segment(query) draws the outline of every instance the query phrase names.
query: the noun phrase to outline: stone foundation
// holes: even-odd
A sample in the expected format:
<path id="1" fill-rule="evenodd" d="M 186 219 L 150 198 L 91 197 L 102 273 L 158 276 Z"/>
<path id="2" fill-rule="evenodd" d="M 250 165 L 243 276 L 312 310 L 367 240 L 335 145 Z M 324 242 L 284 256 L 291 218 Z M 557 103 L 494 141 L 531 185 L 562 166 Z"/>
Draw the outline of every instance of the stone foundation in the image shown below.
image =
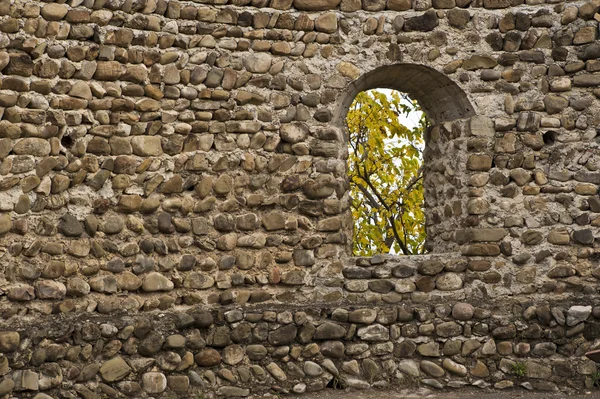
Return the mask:
<path id="1" fill-rule="evenodd" d="M 35 398 L 58 397 L 142 397 L 159 393 L 166 397 L 186 397 L 198 393 L 236 398 L 271 393 L 286 394 L 308 392 L 328 388 L 411 387 L 426 386 L 434 389 L 471 387 L 504 389 L 518 387 L 548 391 L 576 392 L 594 387 L 596 364 L 582 356 L 592 348 L 600 327 L 600 300 L 590 300 L 589 285 L 555 285 L 548 302 L 550 284 L 513 299 L 484 290 L 498 272 L 471 270 L 486 261 L 461 258 L 426 257 L 379 257 L 348 260 L 342 271 L 344 279 L 317 279 L 314 287 L 283 291 L 276 301 L 254 303 L 247 291 L 235 289 L 226 305 L 187 305 L 184 298 L 174 305 L 145 312 L 143 302 L 161 304 L 161 297 L 116 297 L 122 306 L 114 306 L 111 299 L 66 300 L 50 306 L 42 319 L 15 306 L 5 307 L 2 315 L 19 314 L 10 318 L 10 329 L 0 333 L 1 393 Z"/>

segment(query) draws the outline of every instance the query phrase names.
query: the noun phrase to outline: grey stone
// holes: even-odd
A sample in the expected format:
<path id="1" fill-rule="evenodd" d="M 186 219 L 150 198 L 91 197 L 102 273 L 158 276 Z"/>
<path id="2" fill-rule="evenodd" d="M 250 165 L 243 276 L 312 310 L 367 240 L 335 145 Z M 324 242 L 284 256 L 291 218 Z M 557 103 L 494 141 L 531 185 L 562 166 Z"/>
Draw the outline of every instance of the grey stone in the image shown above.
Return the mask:
<path id="1" fill-rule="evenodd" d="M 592 310 L 592 306 L 571 306 L 567 312 L 567 316 L 566 321 L 567 326 L 574 326 L 586 320 L 591 314 Z"/>
<path id="2" fill-rule="evenodd" d="M 422 360 L 420 363 L 420 368 L 426 373 L 436 378 L 442 378 L 445 374 L 445 372 L 443 368 L 432 362 L 427 360 Z"/>
<path id="3" fill-rule="evenodd" d="M 375 324 L 369 326 L 363 327 L 358 329 L 357 334 L 362 340 L 367 341 L 385 341 L 389 339 L 389 329 L 386 327 L 379 324 Z"/>

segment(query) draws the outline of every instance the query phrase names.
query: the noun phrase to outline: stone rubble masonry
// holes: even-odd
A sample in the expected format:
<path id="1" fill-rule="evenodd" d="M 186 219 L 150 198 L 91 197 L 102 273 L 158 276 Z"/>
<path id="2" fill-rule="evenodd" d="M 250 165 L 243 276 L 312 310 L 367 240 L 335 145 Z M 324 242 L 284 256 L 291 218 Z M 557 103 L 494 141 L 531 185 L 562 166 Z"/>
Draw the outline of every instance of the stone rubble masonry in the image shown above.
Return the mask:
<path id="1" fill-rule="evenodd" d="M 45 398 L 248 396 L 270 392 L 299 394 L 341 384 L 351 388 L 424 385 L 433 389 L 466 387 L 580 391 L 593 388 L 597 366 L 583 357 L 600 336 L 599 254 L 600 186 L 600 44 L 598 40 L 599 2 L 547 0 L 75 0 L 55 2 L 0 0 L 0 397 Z M 401 90 L 420 102 L 433 125 L 426 130 L 424 177 L 427 256 L 350 258 L 352 224 L 346 167 L 347 145 L 344 117 L 356 93 L 377 87 Z"/>

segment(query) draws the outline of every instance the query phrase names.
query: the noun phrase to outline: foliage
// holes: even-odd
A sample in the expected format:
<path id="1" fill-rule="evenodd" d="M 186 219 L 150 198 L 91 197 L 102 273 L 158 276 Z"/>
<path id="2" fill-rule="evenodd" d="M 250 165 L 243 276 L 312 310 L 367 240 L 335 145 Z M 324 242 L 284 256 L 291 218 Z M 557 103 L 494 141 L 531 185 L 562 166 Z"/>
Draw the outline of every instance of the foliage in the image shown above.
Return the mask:
<path id="1" fill-rule="evenodd" d="M 336 375 L 338 376 L 333 376 L 332 380 L 330 382 L 330 387 L 335 390 L 343 390 L 347 388 L 347 384 L 346 379 L 342 376 L 340 375 Z"/>
<path id="2" fill-rule="evenodd" d="M 516 361 L 512 366 L 512 371 L 516 378 L 521 378 L 525 377 L 526 373 L 526 364 L 523 362 Z"/>
<path id="3" fill-rule="evenodd" d="M 598 388 L 600 388 L 600 371 L 596 371 L 591 375 L 592 381 L 592 386 Z"/>
<path id="4" fill-rule="evenodd" d="M 354 224 L 353 251 L 354 256 L 368 256 L 378 253 L 417 254 L 424 252 L 425 231 L 424 227 L 422 169 L 422 152 L 424 148 L 423 132 L 428 125 L 423 112 L 418 126 L 412 130 L 400 123 L 399 116 L 420 112 L 419 105 L 398 92 L 385 93 L 373 90 L 359 93 L 351 106 L 346 119 L 349 133 L 349 157 L 348 162 Z"/>

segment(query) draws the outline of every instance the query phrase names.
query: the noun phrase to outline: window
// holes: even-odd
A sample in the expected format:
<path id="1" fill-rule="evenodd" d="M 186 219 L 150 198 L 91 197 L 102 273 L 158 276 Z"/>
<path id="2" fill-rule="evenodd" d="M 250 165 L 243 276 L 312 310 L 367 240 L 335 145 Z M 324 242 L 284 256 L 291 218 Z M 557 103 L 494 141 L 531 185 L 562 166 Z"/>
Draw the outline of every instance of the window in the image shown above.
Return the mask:
<path id="1" fill-rule="evenodd" d="M 423 168 L 424 132 L 427 126 L 427 121 L 418 104 L 403 93 L 393 90 L 370 90 L 359 93 L 354 100 L 347 114 L 346 121 L 348 132 L 348 170 L 350 186 L 352 215 L 354 222 L 353 245 L 353 255 L 367 256 L 377 253 L 386 253 L 410 255 L 424 253 L 425 229 L 425 218 L 423 210 Z"/>
<path id="2" fill-rule="evenodd" d="M 387 169 L 375 161 L 373 168 L 381 176 L 370 183 L 387 182 L 388 188 L 379 195 L 386 200 L 386 205 L 393 201 L 396 209 L 387 210 L 375 192 L 367 193 L 368 183 L 365 179 L 348 176 L 349 184 L 355 184 L 348 212 L 353 211 L 354 225 L 354 245 L 346 247 L 349 254 L 360 256 L 385 252 L 393 254 L 419 254 L 425 251 L 435 253 L 455 251 L 457 244 L 452 237 L 457 227 L 465 224 L 462 201 L 465 189 L 457 183 L 456 172 L 465 166 L 455 152 L 463 144 L 462 137 L 465 120 L 475 115 L 474 109 L 464 91 L 446 75 L 426 66 L 415 64 L 400 63 L 379 67 L 361 76 L 349 85 L 336 110 L 332 122 L 341 129 L 346 128 L 348 143 L 350 175 L 353 168 L 362 168 L 377 152 L 389 161 Z M 393 121 L 406 112 L 405 106 L 413 108 L 417 105 L 408 98 L 417 101 L 430 127 L 424 129 L 425 119 L 418 114 L 409 115 L 409 120 L 418 121 L 420 129 L 418 136 L 412 126 L 407 131 L 400 128 L 404 119 L 397 123 Z M 369 131 L 383 121 L 386 125 L 385 134 L 357 134 L 356 143 L 350 143 L 351 134 L 347 128 Z M 369 114 L 361 116 L 361 112 L 357 110 L 355 102 L 372 102 L 373 120 Z M 394 231 L 390 219 L 393 212 L 406 216 L 396 220 L 403 227 Z M 380 213 L 358 214 L 356 209 L 361 206 L 379 209 Z M 382 95 L 372 101 L 367 101 L 371 89 L 377 89 Z M 399 91 L 399 101 L 395 101 L 391 90 Z M 372 239 L 378 236 L 379 244 L 374 244 Z M 360 188 L 360 180 L 366 187 Z M 408 194 L 408 198 L 401 197 Z"/>

